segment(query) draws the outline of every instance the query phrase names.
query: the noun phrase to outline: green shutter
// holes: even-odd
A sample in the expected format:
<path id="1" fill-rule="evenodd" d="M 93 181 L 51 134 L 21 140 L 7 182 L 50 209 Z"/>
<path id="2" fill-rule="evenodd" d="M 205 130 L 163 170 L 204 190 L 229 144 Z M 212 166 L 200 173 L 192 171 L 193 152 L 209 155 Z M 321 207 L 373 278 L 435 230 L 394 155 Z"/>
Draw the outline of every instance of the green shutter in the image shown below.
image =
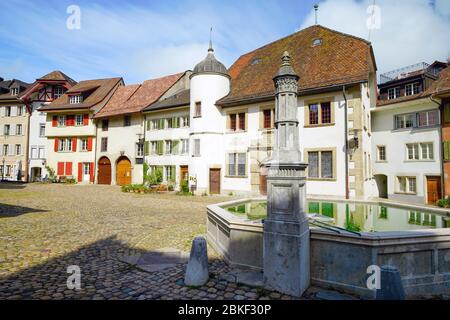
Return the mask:
<path id="1" fill-rule="evenodd" d="M 163 141 L 157 141 L 157 153 L 158 155 L 162 155 L 163 153 Z"/>
<path id="2" fill-rule="evenodd" d="M 175 182 L 176 178 L 175 180 L 176 166 L 171 166 L 171 173 L 170 180 L 171 182 Z"/>
<path id="3" fill-rule="evenodd" d="M 179 117 L 174 118 L 176 119 L 176 128 L 180 128 L 180 117 Z"/>
<path id="4" fill-rule="evenodd" d="M 179 142 L 181 141 L 177 140 L 173 140 L 172 143 L 172 154 L 175 155 L 179 154 Z"/>
<path id="5" fill-rule="evenodd" d="M 144 144 L 144 152 L 145 156 L 148 156 L 149 154 L 149 141 L 145 141 Z"/>
<path id="6" fill-rule="evenodd" d="M 448 105 L 444 105 L 444 121 L 445 123 L 449 123 L 450 121 L 450 104 L 446 104 Z"/>
<path id="7" fill-rule="evenodd" d="M 151 130 L 150 129 L 150 124 L 151 124 L 149 119 L 148 121 L 147 119 L 147 131 Z"/>
<path id="8" fill-rule="evenodd" d="M 158 129 L 164 129 L 164 125 L 165 119 L 159 119 L 158 124 Z"/>
<path id="9" fill-rule="evenodd" d="M 333 203 L 322 203 L 322 215 L 327 216 L 332 218 L 334 217 L 333 208 Z"/>
<path id="10" fill-rule="evenodd" d="M 309 206 L 309 211 L 308 213 L 312 214 L 314 213 L 319 214 L 319 210 L 320 204 L 317 202 L 310 202 L 308 208 Z"/>
<path id="11" fill-rule="evenodd" d="M 450 141 L 444 141 L 444 160 L 449 161 L 450 161 Z"/>

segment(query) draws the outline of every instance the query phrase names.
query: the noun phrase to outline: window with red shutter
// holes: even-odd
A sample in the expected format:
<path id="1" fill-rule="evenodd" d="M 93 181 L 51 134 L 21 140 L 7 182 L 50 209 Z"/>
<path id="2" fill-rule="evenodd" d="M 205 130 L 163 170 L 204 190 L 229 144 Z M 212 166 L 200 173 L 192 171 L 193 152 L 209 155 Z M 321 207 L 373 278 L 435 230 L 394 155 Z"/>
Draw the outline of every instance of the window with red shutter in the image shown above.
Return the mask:
<path id="1" fill-rule="evenodd" d="M 68 115 L 67 118 L 67 126 L 74 126 L 75 118 L 75 116 L 73 115 Z"/>
<path id="2" fill-rule="evenodd" d="M 94 182 L 94 164 L 92 161 L 89 166 L 90 174 L 90 182 Z"/>
<path id="3" fill-rule="evenodd" d="M 55 114 L 52 118 L 52 127 L 57 127 L 58 123 L 58 119 L 56 115 Z"/>
<path id="4" fill-rule="evenodd" d="M 58 142 L 59 144 L 58 138 L 55 138 L 54 141 L 54 151 L 57 152 L 58 152 Z"/>
<path id="5" fill-rule="evenodd" d="M 72 138 L 72 152 L 76 152 L 77 144 L 77 138 Z"/>
<path id="6" fill-rule="evenodd" d="M 81 182 L 82 180 L 83 172 L 82 163 L 80 163 L 82 162 L 78 163 L 78 182 Z"/>
<path id="7" fill-rule="evenodd" d="M 87 126 L 89 123 L 89 116 L 88 114 L 84 114 L 83 117 L 83 125 Z"/>
<path id="8" fill-rule="evenodd" d="M 60 176 L 64 175 L 64 162 L 58 162 L 57 165 L 57 175 Z"/>
<path id="9" fill-rule="evenodd" d="M 66 169 L 65 167 L 66 176 L 71 176 L 72 174 L 72 162 L 66 162 Z"/>

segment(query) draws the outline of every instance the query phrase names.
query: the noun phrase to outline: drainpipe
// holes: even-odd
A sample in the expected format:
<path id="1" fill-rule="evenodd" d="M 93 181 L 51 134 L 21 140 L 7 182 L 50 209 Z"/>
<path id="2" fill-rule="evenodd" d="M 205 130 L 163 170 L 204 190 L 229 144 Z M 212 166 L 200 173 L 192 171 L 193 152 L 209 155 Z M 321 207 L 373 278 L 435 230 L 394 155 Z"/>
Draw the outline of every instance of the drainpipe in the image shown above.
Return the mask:
<path id="1" fill-rule="evenodd" d="M 445 181 L 444 176 L 445 172 L 444 167 L 444 155 L 443 146 L 444 148 L 443 141 L 443 128 L 442 124 L 443 118 L 443 109 L 440 102 L 437 101 L 433 99 L 433 96 L 430 96 L 430 101 L 431 101 L 437 104 L 439 108 L 440 122 L 440 129 L 438 130 L 440 147 L 440 159 L 441 167 L 440 165 L 441 191 L 441 196 L 444 197 L 445 195 Z"/>
<path id="2" fill-rule="evenodd" d="M 344 123 L 345 145 L 344 149 L 345 155 L 345 198 L 349 200 L 349 185 L 348 164 L 348 120 L 347 99 L 345 91 L 345 85 L 343 85 L 342 91 L 345 103 L 344 108 L 344 118 L 345 116 Z"/>

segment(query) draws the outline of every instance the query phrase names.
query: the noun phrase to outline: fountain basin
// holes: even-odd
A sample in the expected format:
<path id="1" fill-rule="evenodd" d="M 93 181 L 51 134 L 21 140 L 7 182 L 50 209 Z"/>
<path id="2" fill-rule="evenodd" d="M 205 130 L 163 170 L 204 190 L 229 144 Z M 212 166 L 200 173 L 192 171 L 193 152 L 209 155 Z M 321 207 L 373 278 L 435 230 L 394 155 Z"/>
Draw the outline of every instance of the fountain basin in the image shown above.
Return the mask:
<path id="1" fill-rule="evenodd" d="M 430 208 L 413 205 L 402 205 L 384 202 L 333 202 L 317 199 L 309 199 L 308 212 L 312 208 L 311 218 L 318 214 L 326 223 L 325 227 L 310 224 L 311 284 L 338 290 L 366 298 L 375 298 L 375 291 L 367 288 L 366 282 L 368 277 L 367 268 L 371 265 L 394 265 L 400 272 L 406 294 L 410 296 L 426 294 L 450 294 L 450 214 L 448 210 Z M 228 209 L 265 202 L 264 198 L 239 200 L 207 206 L 207 239 L 216 251 L 231 265 L 260 270 L 263 265 L 263 209 L 258 208 L 256 212 L 236 212 Z M 335 219 L 335 224 L 327 223 L 328 218 Z M 344 205 L 345 211 L 338 211 Z"/>

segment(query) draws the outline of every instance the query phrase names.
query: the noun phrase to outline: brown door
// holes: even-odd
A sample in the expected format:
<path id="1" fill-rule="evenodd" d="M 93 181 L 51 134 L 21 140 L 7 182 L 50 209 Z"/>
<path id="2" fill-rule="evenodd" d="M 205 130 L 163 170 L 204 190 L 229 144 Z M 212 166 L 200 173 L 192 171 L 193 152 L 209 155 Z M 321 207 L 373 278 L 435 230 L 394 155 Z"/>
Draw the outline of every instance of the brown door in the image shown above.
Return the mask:
<path id="1" fill-rule="evenodd" d="M 267 169 L 263 167 L 260 168 L 259 179 L 259 190 L 261 195 L 267 195 Z"/>
<path id="2" fill-rule="evenodd" d="M 435 205 L 437 201 L 441 198 L 441 184 L 440 177 L 427 177 L 427 203 L 430 204 Z"/>
<path id="3" fill-rule="evenodd" d="M 209 180 L 210 184 L 210 194 L 220 194 L 220 169 L 210 169 L 210 176 Z"/>
<path id="4" fill-rule="evenodd" d="M 117 185 L 122 186 L 131 184 L 131 163 L 129 159 L 125 157 L 120 157 L 117 163 L 116 178 Z"/>
<path id="5" fill-rule="evenodd" d="M 98 184 L 102 184 L 109 185 L 111 184 L 111 164 L 110 160 L 106 157 L 103 157 L 99 159 L 98 168 Z"/>
<path id="6" fill-rule="evenodd" d="M 188 166 L 180 166 L 180 183 L 184 182 L 188 182 Z"/>

